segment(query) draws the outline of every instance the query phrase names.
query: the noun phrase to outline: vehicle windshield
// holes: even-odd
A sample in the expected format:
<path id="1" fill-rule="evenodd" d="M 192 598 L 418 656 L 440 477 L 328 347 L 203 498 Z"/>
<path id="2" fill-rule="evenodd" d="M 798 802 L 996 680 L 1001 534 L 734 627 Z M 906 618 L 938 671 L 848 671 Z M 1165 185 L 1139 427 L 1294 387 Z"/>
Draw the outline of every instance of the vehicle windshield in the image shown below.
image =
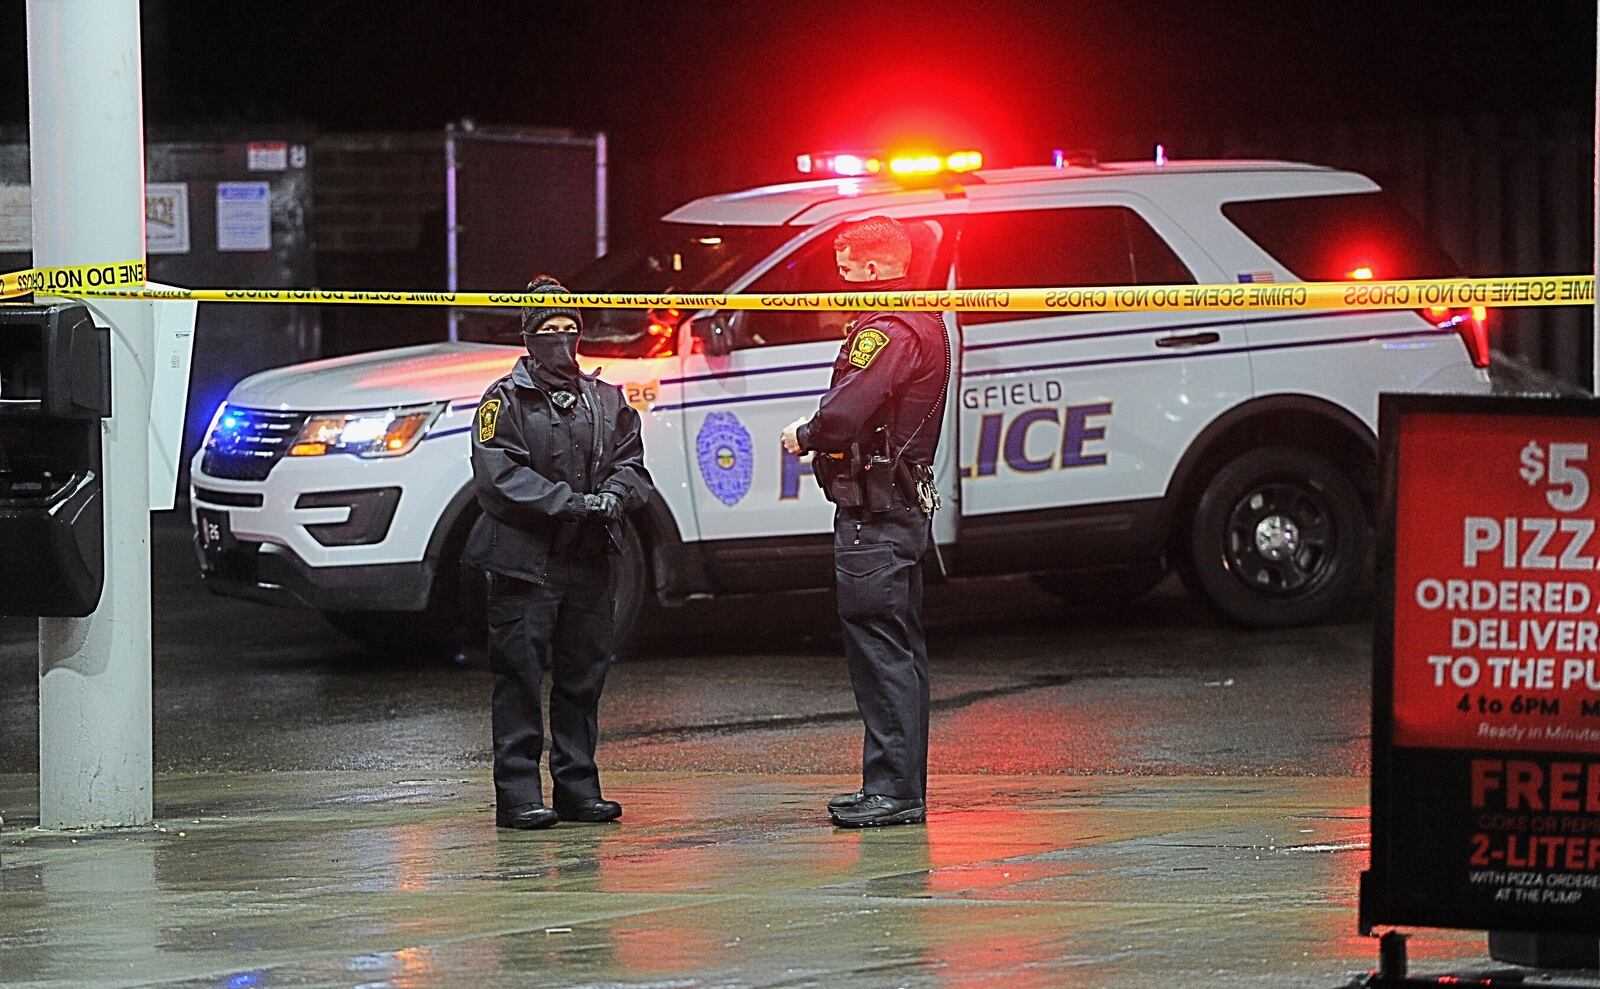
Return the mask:
<path id="1" fill-rule="evenodd" d="M 800 231 L 790 227 L 702 225 L 657 221 L 642 239 L 613 250 L 591 262 L 564 282 L 571 291 L 582 293 L 704 293 L 725 291 L 731 282 Z M 671 355 L 676 326 L 687 313 L 625 309 L 587 309 L 584 313 L 584 329 L 579 351 L 589 357 L 649 358 Z M 507 317 L 474 322 L 474 340 L 521 345 L 520 320 Z"/>

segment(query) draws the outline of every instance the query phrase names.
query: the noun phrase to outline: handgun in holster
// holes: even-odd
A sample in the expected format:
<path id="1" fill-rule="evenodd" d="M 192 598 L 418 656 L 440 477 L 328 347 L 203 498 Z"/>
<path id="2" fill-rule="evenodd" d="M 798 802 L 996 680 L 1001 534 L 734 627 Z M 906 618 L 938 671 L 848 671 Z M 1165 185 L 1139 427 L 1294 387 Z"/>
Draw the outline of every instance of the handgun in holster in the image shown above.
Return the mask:
<path id="1" fill-rule="evenodd" d="M 887 511 L 895 507 L 894 495 L 896 484 L 895 460 L 889 455 L 889 440 L 887 427 L 879 427 L 874 432 L 866 453 L 859 442 L 852 443 L 848 452 L 841 454 L 816 453 L 813 458 L 813 473 L 828 500 L 841 508 L 860 509 L 870 512 Z"/>
<path id="2" fill-rule="evenodd" d="M 855 508 L 860 506 L 859 489 L 850 466 L 851 459 L 848 454 L 816 451 L 812 459 L 812 472 L 826 499 L 840 507 Z"/>

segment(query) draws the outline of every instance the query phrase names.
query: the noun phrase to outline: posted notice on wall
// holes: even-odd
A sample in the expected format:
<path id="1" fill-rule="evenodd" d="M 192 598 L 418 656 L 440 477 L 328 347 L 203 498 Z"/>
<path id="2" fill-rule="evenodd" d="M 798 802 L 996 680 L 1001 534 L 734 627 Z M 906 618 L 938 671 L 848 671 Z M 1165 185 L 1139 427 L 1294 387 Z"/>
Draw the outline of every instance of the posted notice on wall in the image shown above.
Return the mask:
<path id="1" fill-rule="evenodd" d="M 1545 399 L 1385 397 L 1384 483 L 1391 500 L 1383 540 L 1393 572 L 1377 637 L 1374 757 L 1374 867 L 1404 915 L 1377 921 L 1509 930 L 1600 931 L 1600 532 L 1600 402 Z"/>
<path id="2" fill-rule="evenodd" d="M 148 254 L 187 254 L 190 250 L 188 184 L 181 183 L 147 183 L 145 195 L 146 213 L 146 249 Z"/>
<path id="3" fill-rule="evenodd" d="M 148 254 L 182 254 L 191 251 L 187 183 L 152 183 L 145 185 L 146 249 Z M 0 252 L 24 252 L 32 250 L 31 223 L 31 186 L 24 184 L 0 185 Z"/>
<path id="4" fill-rule="evenodd" d="M 271 203 L 269 182 L 218 182 L 216 196 L 217 249 L 222 252 L 267 251 L 271 249 Z"/>

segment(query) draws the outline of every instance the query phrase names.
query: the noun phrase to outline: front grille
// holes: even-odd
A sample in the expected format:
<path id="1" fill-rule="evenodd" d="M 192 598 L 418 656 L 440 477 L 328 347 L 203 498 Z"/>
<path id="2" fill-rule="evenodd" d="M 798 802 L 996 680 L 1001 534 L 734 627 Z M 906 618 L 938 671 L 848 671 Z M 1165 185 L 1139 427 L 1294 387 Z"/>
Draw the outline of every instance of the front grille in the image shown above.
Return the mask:
<path id="1" fill-rule="evenodd" d="M 303 424 L 307 414 L 302 412 L 248 409 L 228 406 L 219 417 L 207 441 L 201 468 L 205 474 L 215 477 L 238 480 L 264 480 L 277 461 L 284 455 Z"/>

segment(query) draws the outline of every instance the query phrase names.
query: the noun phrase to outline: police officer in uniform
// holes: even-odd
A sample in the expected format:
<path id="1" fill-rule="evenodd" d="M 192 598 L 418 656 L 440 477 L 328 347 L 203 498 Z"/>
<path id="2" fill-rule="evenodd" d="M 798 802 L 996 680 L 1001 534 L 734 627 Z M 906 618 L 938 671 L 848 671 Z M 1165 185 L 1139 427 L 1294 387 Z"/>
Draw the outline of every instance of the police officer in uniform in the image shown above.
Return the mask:
<path id="1" fill-rule="evenodd" d="M 577 308 L 524 308 L 521 327 L 528 353 L 483 395 L 473 432 L 472 462 L 474 490 L 483 513 L 471 532 L 464 556 L 467 564 L 488 572 L 489 659 L 494 678 L 492 709 L 497 826 L 520 829 L 545 828 L 560 820 L 600 822 L 619 819 L 622 806 L 602 798 L 595 758 L 598 702 L 613 652 L 613 595 L 608 558 L 622 547 L 621 517 L 646 503 L 653 485 L 644 466 L 639 414 L 625 402 L 620 388 L 579 372 L 576 353 L 583 320 Z M 547 670 L 552 680 L 550 707 L 552 807 L 544 806 L 539 770 L 545 730 L 540 708 L 541 678 Z M 566 293 L 556 280 L 542 278 L 527 287 L 530 293 Z"/>
<path id="2" fill-rule="evenodd" d="M 938 314 L 922 312 L 863 312 L 847 327 L 848 335 L 835 362 L 830 390 L 821 399 L 816 415 L 787 426 L 781 440 L 791 454 L 813 451 L 813 471 L 835 505 L 835 549 L 837 597 L 850 676 L 864 727 L 862 789 L 829 801 L 831 819 L 840 828 L 923 823 L 925 814 L 929 705 L 929 667 L 921 620 L 922 559 L 930 541 L 930 520 L 937 503 L 931 468 L 938 442 L 951 358 L 943 324 Z M 848 291 L 904 291 L 913 246 L 901 223 L 881 215 L 858 222 L 840 233 L 834 243 L 839 272 Z"/>

